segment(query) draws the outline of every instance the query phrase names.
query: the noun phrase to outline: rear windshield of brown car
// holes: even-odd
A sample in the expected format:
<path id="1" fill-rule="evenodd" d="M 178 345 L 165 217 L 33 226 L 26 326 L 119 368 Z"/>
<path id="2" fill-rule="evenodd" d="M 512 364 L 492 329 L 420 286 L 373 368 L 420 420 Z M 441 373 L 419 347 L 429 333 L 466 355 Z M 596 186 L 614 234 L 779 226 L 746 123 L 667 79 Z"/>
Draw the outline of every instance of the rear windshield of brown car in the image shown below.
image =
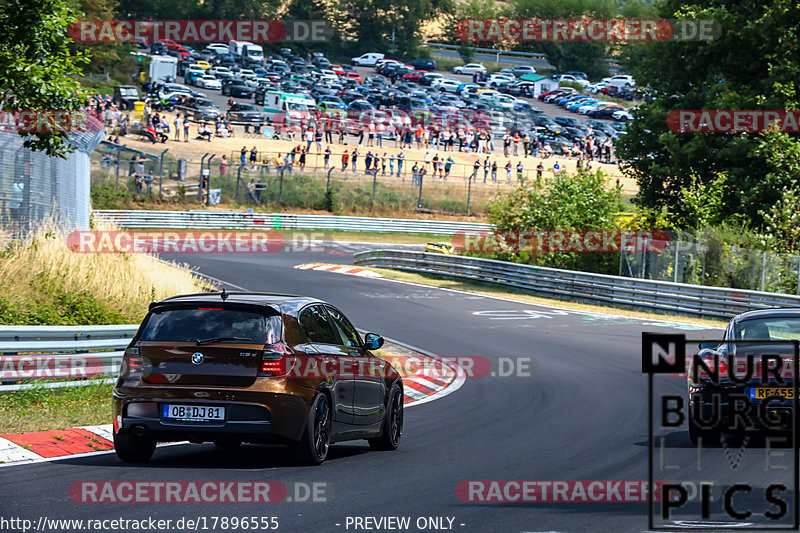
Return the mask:
<path id="1" fill-rule="evenodd" d="M 173 308 L 153 311 L 143 327 L 139 340 L 144 341 L 192 342 L 206 339 L 225 338 L 248 339 L 236 342 L 258 344 L 271 344 L 281 340 L 281 318 L 277 311 L 267 308 L 263 310 L 234 309 L 217 307 L 210 305 L 201 305 L 189 308 Z"/>

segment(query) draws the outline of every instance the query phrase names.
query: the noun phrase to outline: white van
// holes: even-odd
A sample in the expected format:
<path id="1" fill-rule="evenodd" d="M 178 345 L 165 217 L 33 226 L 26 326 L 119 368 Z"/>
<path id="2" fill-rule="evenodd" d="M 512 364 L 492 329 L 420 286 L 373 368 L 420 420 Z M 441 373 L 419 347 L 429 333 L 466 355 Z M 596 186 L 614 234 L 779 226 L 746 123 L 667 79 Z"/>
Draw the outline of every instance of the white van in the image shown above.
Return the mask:
<path id="1" fill-rule="evenodd" d="M 384 59 L 385 55 L 381 53 L 367 53 L 358 57 L 352 58 L 351 61 L 352 64 L 358 66 L 374 66 L 378 60 Z"/>
<path id="2" fill-rule="evenodd" d="M 286 93 L 274 91 L 268 91 L 264 93 L 263 102 L 263 110 L 268 119 L 272 119 L 276 114 L 283 113 L 290 115 L 296 115 L 299 117 L 303 114 L 316 107 L 316 101 L 308 96 L 300 94 Z"/>

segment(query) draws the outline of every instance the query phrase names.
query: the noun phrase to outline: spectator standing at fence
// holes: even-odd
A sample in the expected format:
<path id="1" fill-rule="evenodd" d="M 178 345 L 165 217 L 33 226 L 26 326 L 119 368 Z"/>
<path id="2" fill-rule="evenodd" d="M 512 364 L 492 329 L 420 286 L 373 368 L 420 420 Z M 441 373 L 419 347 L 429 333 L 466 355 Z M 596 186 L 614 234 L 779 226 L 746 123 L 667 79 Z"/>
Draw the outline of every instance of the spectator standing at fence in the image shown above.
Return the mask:
<path id="1" fill-rule="evenodd" d="M 141 196 L 142 193 L 143 179 L 142 175 L 137 172 L 133 176 L 136 193 L 137 197 Z"/>
<path id="2" fill-rule="evenodd" d="M 543 163 L 544 162 L 540 161 L 536 168 L 536 176 L 537 186 L 541 185 L 542 175 L 544 168 Z"/>
<path id="3" fill-rule="evenodd" d="M 517 173 L 517 178 L 520 185 L 524 185 L 524 167 L 521 161 L 518 161 L 518 163 L 516 167 Z"/>
<path id="4" fill-rule="evenodd" d="M 329 146 L 326 146 L 326 148 L 324 154 L 324 169 L 328 169 L 330 165 L 330 157 L 332 152 Z"/>
<path id="5" fill-rule="evenodd" d="M 527 157 L 529 154 L 531 146 L 531 140 L 530 135 L 526 132 L 524 138 L 523 136 L 524 157 Z"/>
<path id="6" fill-rule="evenodd" d="M 369 175 L 373 160 L 373 154 L 369 151 L 368 151 L 365 157 L 365 173 Z"/>
<path id="7" fill-rule="evenodd" d="M 419 167 L 417 162 L 415 162 L 412 168 L 412 182 L 415 186 L 416 185 L 418 184 L 419 174 Z"/>
<path id="8" fill-rule="evenodd" d="M 301 171 L 303 171 L 305 167 L 306 162 L 307 150 L 306 148 L 301 148 L 299 156 L 299 167 Z"/>
<path id="9" fill-rule="evenodd" d="M 405 157 L 403 153 L 401 151 L 397 156 L 397 176 L 400 177 Z"/>
<path id="10" fill-rule="evenodd" d="M 441 180 L 446 180 L 446 176 L 444 173 L 444 158 L 441 158 L 438 163 L 439 175 L 439 176 Z"/>
<path id="11" fill-rule="evenodd" d="M 503 152 L 505 157 L 508 157 L 511 143 L 511 138 L 510 134 L 506 134 L 504 137 L 503 144 Z"/>
<path id="12" fill-rule="evenodd" d="M 178 112 L 174 120 L 175 132 L 175 139 L 176 141 L 180 141 L 180 134 L 181 118 L 181 114 L 182 113 Z"/>
<path id="13" fill-rule="evenodd" d="M 487 179 L 491 168 L 489 157 L 488 155 L 487 155 L 483 163 L 484 176 L 483 177 L 483 183 L 487 183 Z"/>
<path id="14" fill-rule="evenodd" d="M 395 155 L 393 154 L 389 156 L 389 167 L 390 173 L 389 171 L 389 176 L 393 176 L 394 174 L 395 159 Z"/>
<path id="15" fill-rule="evenodd" d="M 345 149 L 341 156 L 342 170 L 343 171 L 345 171 L 348 165 L 349 161 L 349 153 L 347 149 Z"/>
<path id="16" fill-rule="evenodd" d="M 454 162 L 453 158 L 449 155 L 445 163 L 445 170 L 444 179 L 446 180 L 449 175 L 451 171 L 452 166 Z"/>
<path id="17" fill-rule="evenodd" d="M 246 147 L 244 145 L 240 151 L 240 165 L 244 167 L 247 163 L 247 157 L 248 151 Z"/>
<path id="18" fill-rule="evenodd" d="M 252 146 L 254 147 L 250 150 L 250 162 L 252 167 L 252 171 L 255 171 L 256 169 L 257 164 L 258 160 L 258 152 L 256 146 Z"/>
<path id="19" fill-rule="evenodd" d="M 492 182 L 495 183 L 497 182 L 497 174 L 498 166 L 496 161 L 495 160 L 492 164 L 491 174 L 492 178 Z"/>
<path id="20" fill-rule="evenodd" d="M 374 145 L 375 131 L 375 125 L 371 118 L 367 127 L 368 131 L 368 142 L 367 146 L 369 147 L 373 147 Z"/>
<path id="21" fill-rule="evenodd" d="M 292 173 L 294 160 L 293 153 L 292 154 L 291 152 L 286 154 L 284 158 L 284 169 L 289 171 L 287 172 Z"/>
<path id="22" fill-rule="evenodd" d="M 387 158 L 387 154 L 388 153 L 384 152 L 381 158 L 381 175 L 384 176 L 386 175 Z"/>
<path id="23" fill-rule="evenodd" d="M 189 135 L 190 123 L 188 117 L 189 116 L 184 115 L 183 121 L 184 141 L 185 142 L 189 142 Z"/>
<path id="24" fill-rule="evenodd" d="M 470 175 L 469 179 L 473 181 L 477 182 L 477 176 L 479 171 L 481 167 L 481 162 L 477 157 L 473 165 L 473 173 Z"/>
<path id="25" fill-rule="evenodd" d="M 513 166 L 509 159 L 505 167 L 507 175 L 507 182 L 511 182 Z"/>
<path id="26" fill-rule="evenodd" d="M 433 166 L 433 179 L 435 179 L 437 171 L 439 159 L 439 155 L 435 154 L 432 160 Z"/>
<path id="27" fill-rule="evenodd" d="M 227 156 L 223 154 L 220 161 L 219 170 L 220 176 L 224 176 L 228 163 Z"/>
<path id="28" fill-rule="evenodd" d="M 258 201 L 256 197 L 256 186 L 254 180 L 255 179 L 251 179 L 247 185 L 248 195 L 248 200 L 252 200 L 253 203 L 258 203 Z"/>
<path id="29" fill-rule="evenodd" d="M 354 149 L 351 156 L 351 165 L 352 173 L 356 173 L 357 171 L 357 164 L 358 154 L 359 156 L 357 149 Z"/>
<path id="30" fill-rule="evenodd" d="M 315 142 L 317 154 L 318 154 L 323 151 L 322 150 L 323 135 L 322 130 L 318 129 L 317 129 L 314 134 L 315 138 Z"/>
<path id="31" fill-rule="evenodd" d="M 333 143 L 332 138 L 332 121 L 330 116 L 326 116 L 325 121 L 324 119 L 323 123 L 325 138 L 325 143 Z"/>
<path id="32" fill-rule="evenodd" d="M 553 171 L 554 175 L 559 173 L 561 170 L 560 164 L 557 160 L 555 164 L 554 163 Z"/>
<path id="33" fill-rule="evenodd" d="M 265 156 L 263 159 L 261 164 L 260 175 L 266 174 L 270 174 L 270 161 L 269 157 Z"/>

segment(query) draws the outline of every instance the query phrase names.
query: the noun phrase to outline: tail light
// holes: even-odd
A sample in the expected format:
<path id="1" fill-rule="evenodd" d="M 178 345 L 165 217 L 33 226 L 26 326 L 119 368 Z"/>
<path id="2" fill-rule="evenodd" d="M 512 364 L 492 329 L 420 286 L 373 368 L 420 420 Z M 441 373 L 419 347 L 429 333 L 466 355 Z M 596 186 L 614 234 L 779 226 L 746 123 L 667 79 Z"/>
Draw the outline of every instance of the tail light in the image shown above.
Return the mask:
<path id="1" fill-rule="evenodd" d="M 286 375 L 287 371 L 287 358 L 292 355 L 291 349 L 283 342 L 272 343 L 265 345 L 259 370 L 258 376 L 279 376 Z"/>
<path id="2" fill-rule="evenodd" d="M 712 373 L 717 372 L 720 378 L 724 376 L 728 375 L 728 370 L 727 365 L 722 355 L 716 355 L 707 354 L 700 357 L 705 364 L 709 368 Z M 696 382 L 700 379 L 705 378 L 711 378 L 704 369 L 698 365 L 696 368 L 697 375 L 694 374 L 695 365 L 691 363 L 690 373 L 692 380 Z"/>
<path id="3" fill-rule="evenodd" d="M 125 350 L 122 362 L 120 373 L 121 377 L 136 377 L 141 376 L 143 364 L 142 357 L 141 359 L 139 348 L 133 347 Z"/>

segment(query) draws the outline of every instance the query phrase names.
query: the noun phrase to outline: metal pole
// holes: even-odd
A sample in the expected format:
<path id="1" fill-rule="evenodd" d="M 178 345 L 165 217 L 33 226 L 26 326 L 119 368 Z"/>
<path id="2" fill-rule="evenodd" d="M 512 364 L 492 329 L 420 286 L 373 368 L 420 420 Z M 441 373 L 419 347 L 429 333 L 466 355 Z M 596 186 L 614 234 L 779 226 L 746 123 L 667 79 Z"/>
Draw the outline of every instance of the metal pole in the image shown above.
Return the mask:
<path id="1" fill-rule="evenodd" d="M 763 292 L 765 289 L 765 279 L 766 259 L 767 253 L 765 249 L 762 254 L 762 263 L 761 282 L 761 286 L 760 290 Z"/>
<path id="2" fill-rule="evenodd" d="M 210 205 L 210 173 L 211 161 L 217 156 L 214 154 L 207 160 L 206 165 L 207 163 L 208 178 L 206 181 L 206 205 Z"/>
<path id="3" fill-rule="evenodd" d="M 327 175 L 326 188 L 326 193 L 330 193 L 331 177 L 331 172 L 333 171 L 333 167 L 331 167 L 328 171 Z"/>
<path id="4" fill-rule="evenodd" d="M 237 174 L 236 189 L 235 198 L 238 203 L 239 188 L 241 176 L 242 168 L 243 170 L 243 165 L 240 165 Z"/>
<path id="5" fill-rule="evenodd" d="M 116 169 L 116 179 L 115 190 L 119 189 L 118 188 L 119 179 L 120 163 L 120 159 L 121 151 L 120 147 L 117 147 Z"/>
<path id="6" fill-rule="evenodd" d="M 377 177 L 377 167 L 374 173 L 373 171 L 373 183 L 372 198 L 371 203 L 372 201 L 372 207 L 374 207 L 375 199 L 376 195 Z"/>
<path id="7" fill-rule="evenodd" d="M 797 258 L 798 262 L 797 267 L 797 294 L 800 294 L 800 255 L 798 255 Z"/>
<path id="8" fill-rule="evenodd" d="M 467 208 L 467 216 L 470 216 L 471 212 L 471 189 L 472 177 L 471 175 L 468 181 L 468 187 Z M 475 177 L 477 180 L 477 169 L 475 172 Z"/>
<path id="9" fill-rule="evenodd" d="M 418 177 L 419 181 L 419 189 L 418 204 L 418 208 L 421 209 L 422 207 L 422 202 L 421 204 L 422 196 L 422 192 L 423 178 L 424 177 L 420 176 Z"/>
<path id="10" fill-rule="evenodd" d="M 209 153 L 205 153 L 201 159 L 200 172 L 198 183 L 198 201 L 201 205 L 203 202 L 203 174 L 204 164 L 205 160 Z M 188 168 L 187 171 L 188 174 Z"/>
<path id="11" fill-rule="evenodd" d="M 680 241 L 672 241 L 676 244 L 675 248 L 674 267 L 674 277 L 673 281 L 677 283 L 678 275 L 678 267 L 679 255 Z"/>
<path id="12" fill-rule="evenodd" d="M 281 167 L 279 186 L 279 195 L 278 202 L 280 203 L 282 200 L 283 184 L 285 168 L 285 165 Z"/>
<path id="13" fill-rule="evenodd" d="M 160 161 L 160 165 L 159 188 L 159 198 L 162 199 L 162 195 L 163 175 L 163 160 L 164 154 L 170 149 L 166 149 L 164 150 L 163 150 L 159 157 Z"/>

